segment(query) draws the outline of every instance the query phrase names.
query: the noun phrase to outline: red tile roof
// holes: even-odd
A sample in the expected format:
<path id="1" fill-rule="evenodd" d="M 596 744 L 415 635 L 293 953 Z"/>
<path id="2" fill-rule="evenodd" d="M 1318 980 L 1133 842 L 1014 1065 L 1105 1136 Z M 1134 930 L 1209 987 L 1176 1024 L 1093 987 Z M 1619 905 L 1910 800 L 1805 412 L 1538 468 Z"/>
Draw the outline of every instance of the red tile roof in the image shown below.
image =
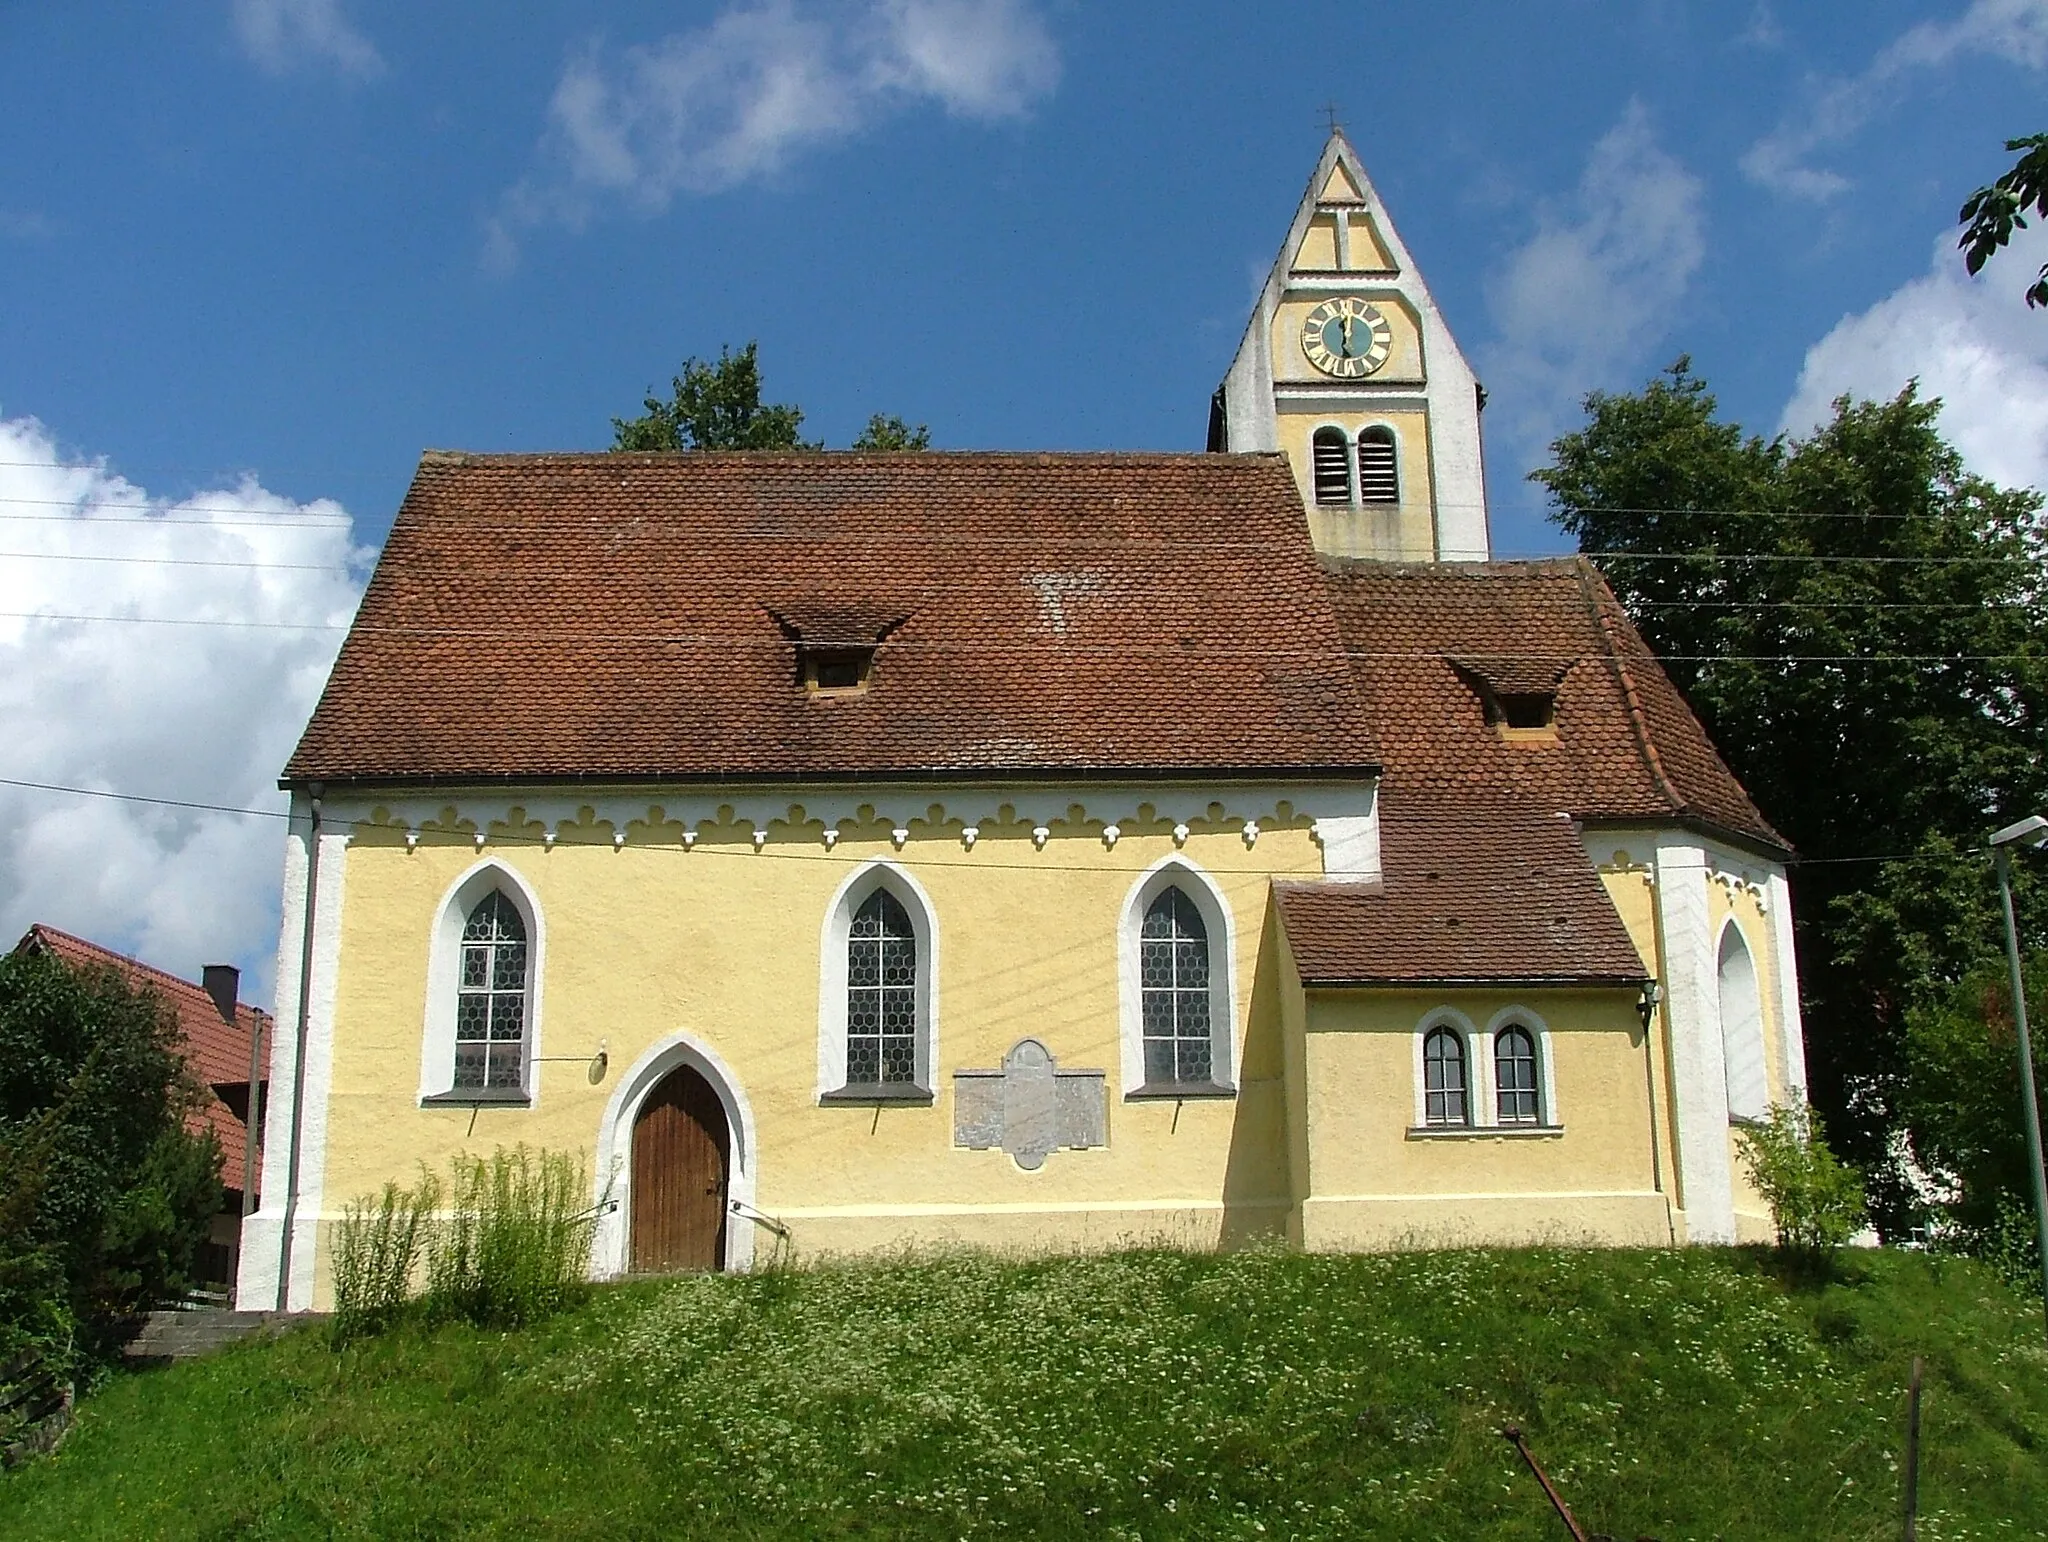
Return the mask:
<path id="1" fill-rule="evenodd" d="M 1781 852 L 1786 845 L 1753 805 L 1592 564 L 1575 558 L 1536 562 L 1439 565 L 1326 562 L 1327 583 L 1382 754 L 1386 788 L 1409 795 L 1484 794 L 1593 820 L 1691 823 Z M 1510 741 L 1488 723 L 1473 677 L 1498 692 L 1547 691 L 1556 680 L 1555 741 Z"/>
<path id="2" fill-rule="evenodd" d="M 1464 982 L 1635 985 L 1649 976 L 1568 818 L 1514 805 L 1383 793 L 1381 821 L 1383 880 L 1380 884 L 1276 882 L 1275 895 L 1299 976 L 1306 986 Z"/>
<path id="3" fill-rule="evenodd" d="M 1378 758 L 1285 462 L 1278 456 L 966 454 L 429 455 L 423 457 L 322 699 L 286 772 L 287 781 L 546 778 L 768 779 L 846 775 L 1369 773 Z M 823 698 L 802 689 L 793 633 L 837 641 L 850 626 L 885 635 L 863 693 Z"/>
<path id="4" fill-rule="evenodd" d="M 271 1020 L 269 1014 L 237 1002 L 237 1023 L 230 1028 L 203 987 L 49 926 L 37 923 L 24 935 L 16 951 L 44 951 L 75 967 L 107 966 L 119 971 L 134 987 L 152 989 L 175 1013 L 184 1044 L 186 1061 L 202 1086 L 247 1084 L 251 1032 L 262 1032 L 267 1055 Z M 217 1095 L 212 1095 L 192 1122 L 194 1129 L 212 1128 L 223 1154 L 222 1182 L 227 1188 L 239 1191 L 243 1185 L 247 1127 Z"/>

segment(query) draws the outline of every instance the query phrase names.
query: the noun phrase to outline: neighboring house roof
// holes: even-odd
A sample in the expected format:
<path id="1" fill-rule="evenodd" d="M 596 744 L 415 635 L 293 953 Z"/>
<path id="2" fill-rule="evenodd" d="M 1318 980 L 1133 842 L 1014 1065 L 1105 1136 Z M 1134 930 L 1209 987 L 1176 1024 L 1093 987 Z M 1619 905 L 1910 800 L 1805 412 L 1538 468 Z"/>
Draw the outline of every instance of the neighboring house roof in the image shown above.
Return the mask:
<path id="1" fill-rule="evenodd" d="M 466 455 L 424 455 L 319 705 L 286 771 L 286 781 L 784 779 L 848 777 L 1371 774 L 1378 757 L 1285 462 L 1275 455 L 849 453 Z M 843 694 L 806 692 L 799 677 L 798 645 L 845 645 L 851 630 L 880 645 L 865 689 Z"/>
<path id="2" fill-rule="evenodd" d="M 1695 824 L 1777 852 L 1787 845 L 1756 809 L 1591 562 L 1571 558 L 1534 562 L 1432 565 L 1326 561 L 1327 582 L 1382 755 L 1386 788 L 1396 793 L 1488 793 L 1583 819 Z M 1505 693 L 1555 690 L 1555 740 L 1512 742 L 1487 722 L 1481 689 Z"/>
<path id="3" fill-rule="evenodd" d="M 1636 985 L 1649 976 L 1568 818 L 1514 805 L 1442 797 L 1418 804 L 1415 793 L 1384 792 L 1381 815 L 1382 883 L 1277 882 L 1274 890 L 1298 974 L 1304 986 L 1476 983 Z"/>
<path id="4" fill-rule="evenodd" d="M 231 1029 L 203 987 L 49 926 L 37 923 L 24 936 L 15 951 L 47 953 L 74 967 L 107 966 L 119 971 L 135 987 L 152 989 L 175 1012 L 187 1062 L 199 1082 L 209 1089 L 217 1086 L 246 1087 L 249 1077 L 250 1033 L 262 1031 L 267 1043 L 271 1021 L 269 1014 L 237 1002 L 237 1023 Z M 212 1128 L 222 1150 L 222 1182 L 228 1190 L 243 1189 L 247 1126 L 217 1094 L 211 1094 L 192 1124 L 194 1129 Z"/>

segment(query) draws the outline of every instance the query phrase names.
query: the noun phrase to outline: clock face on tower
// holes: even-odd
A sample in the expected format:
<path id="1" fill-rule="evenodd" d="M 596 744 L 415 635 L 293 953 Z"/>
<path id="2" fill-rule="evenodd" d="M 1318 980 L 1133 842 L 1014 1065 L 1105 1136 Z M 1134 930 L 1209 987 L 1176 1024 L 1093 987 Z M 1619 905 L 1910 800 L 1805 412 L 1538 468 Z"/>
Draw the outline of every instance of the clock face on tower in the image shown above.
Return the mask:
<path id="1" fill-rule="evenodd" d="M 1337 378 L 1359 378 L 1372 374 L 1384 364 L 1391 349 L 1391 329 L 1385 317 L 1372 304 L 1354 297 L 1342 297 L 1319 304 L 1307 317 L 1302 334 L 1302 351 L 1317 370 Z"/>

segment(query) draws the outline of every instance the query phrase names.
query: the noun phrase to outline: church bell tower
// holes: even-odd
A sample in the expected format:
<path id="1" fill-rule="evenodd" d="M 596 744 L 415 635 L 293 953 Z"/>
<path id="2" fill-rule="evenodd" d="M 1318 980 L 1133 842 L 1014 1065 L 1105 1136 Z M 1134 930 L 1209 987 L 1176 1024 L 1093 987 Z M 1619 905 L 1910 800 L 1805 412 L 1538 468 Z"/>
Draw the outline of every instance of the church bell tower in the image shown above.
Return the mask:
<path id="1" fill-rule="evenodd" d="M 1490 553 L 1480 433 L 1481 389 L 1346 136 L 1337 129 L 1328 141 L 1211 411 L 1210 450 L 1285 452 L 1301 491 L 1315 546 L 1329 555 L 1407 561 L 1484 561 Z"/>

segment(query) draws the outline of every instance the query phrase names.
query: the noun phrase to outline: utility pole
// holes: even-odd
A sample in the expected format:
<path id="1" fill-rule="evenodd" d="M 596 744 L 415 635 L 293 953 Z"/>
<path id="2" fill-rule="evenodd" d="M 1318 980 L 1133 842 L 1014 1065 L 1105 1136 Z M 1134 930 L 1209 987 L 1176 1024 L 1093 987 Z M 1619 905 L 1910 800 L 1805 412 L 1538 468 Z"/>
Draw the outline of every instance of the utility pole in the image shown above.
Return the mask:
<path id="1" fill-rule="evenodd" d="M 2028 1141 L 2029 1175 L 2033 1190 L 2044 1298 L 2044 1306 L 2048 1306 L 2048 1172 L 2044 1172 L 2041 1126 L 2026 1009 L 2023 973 L 2010 880 L 2010 849 L 2017 844 L 2035 849 L 2048 841 L 2048 820 L 2037 814 L 2004 829 L 1990 837 L 2001 890 L 2020 1065 L 2024 1121 Z"/>

